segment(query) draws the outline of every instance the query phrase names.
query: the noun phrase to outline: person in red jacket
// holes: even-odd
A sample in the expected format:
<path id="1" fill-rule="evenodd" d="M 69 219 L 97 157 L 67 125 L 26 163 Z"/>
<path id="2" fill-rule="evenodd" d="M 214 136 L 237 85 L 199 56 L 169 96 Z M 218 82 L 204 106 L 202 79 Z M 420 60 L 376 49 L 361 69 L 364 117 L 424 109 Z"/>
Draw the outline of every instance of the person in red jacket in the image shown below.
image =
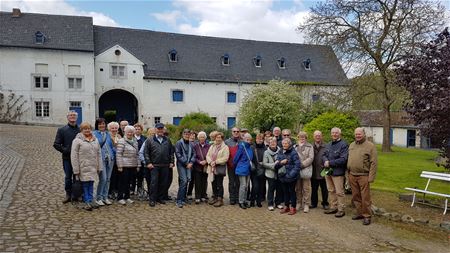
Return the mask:
<path id="1" fill-rule="evenodd" d="M 232 136 L 224 142 L 229 148 L 229 154 L 230 152 L 229 158 L 227 164 L 227 171 L 229 182 L 229 191 L 230 205 L 234 205 L 238 202 L 239 182 L 239 178 L 235 173 L 235 169 L 233 164 L 233 160 L 236 154 L 238 149 L 238 145 L 241 140 L 240 132 L 240 128 L 234 127 L 232 129 Z"/>

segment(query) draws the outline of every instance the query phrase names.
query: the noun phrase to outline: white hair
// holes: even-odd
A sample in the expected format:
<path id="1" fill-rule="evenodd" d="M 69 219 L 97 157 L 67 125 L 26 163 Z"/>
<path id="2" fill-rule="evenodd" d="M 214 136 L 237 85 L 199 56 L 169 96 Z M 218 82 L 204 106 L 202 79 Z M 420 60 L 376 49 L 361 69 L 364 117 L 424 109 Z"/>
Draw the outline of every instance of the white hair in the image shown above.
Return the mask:
<path id="1" fill-rule="evenodd" d="M 285 138 L 281 141 L 283 142 L 281 143 L 286 142 L 290 145 L 292 144 L 292 142 L 290 138 Z"/>
<path id="2" fill-rule="evenodd" d="M 71 114 L 75 114 L 78 118 L 78 114 L 75 110 L 71 110 L 67 112 L 66 117 L 67 117 Z"/>
<path id="3" fill-rule="evenodd" d="M 244 139 L 248 139 L 248 138 L 252 139 L 252 137 L 250 133 L 245 133 L 243 137 Z"/>
<path id="4" fill-rule="evenodd" d="M 203 131 L 201 131 L 197 134 L 197 138 L 201 137 L 199 136 L 205 136 L 203 137 L 207 138 L 207 134 Z"/>
<path id="5" fill-rule="evenodd" d="M 126 127 L 125 125 L 124 131 L 125 133 L 130 132 L 134 133 L 135 132 L 135 128 L 133 126 L 127 125 Z"/>
<path id="6" fill-rule="evenodd" d="M 317 135 L 321 135 L 322 137 L 322 132 L 318 130 L 317 130 L 316 131 L 315 130 L 313 134 L 314 136 Z"/>
<path id="7" fill-rule="evenodd" d="M 279 130 L 277 131 L 281 131 L 282 130 L 278 127 L 274 127 L 273 130 L 274 131 Z"/>
<path id="8" fill-rule="evenodd" d="M 117 126 L 115 127 L 119 128 L 119 123 L 114 121 L 113 121 L 109 123 L 108 122 L 107 129 L 109 130 L 112 128 L 110 127 Z"/>
<path id="9" fill-rule="evenodd" d="M 337 127 L 333 127 L 331 130 L 331 132 L 336 131 L 340 134 L 341 134 L 341 129 Z"/>
<path id="10" fill-rule="evenodd" d="M 361 131 L 365 137 L 365 134 L 366 136 L 365 129 L 362 127 L 358 127 L 355 129 L 355 133 L 357 131 Z"/>

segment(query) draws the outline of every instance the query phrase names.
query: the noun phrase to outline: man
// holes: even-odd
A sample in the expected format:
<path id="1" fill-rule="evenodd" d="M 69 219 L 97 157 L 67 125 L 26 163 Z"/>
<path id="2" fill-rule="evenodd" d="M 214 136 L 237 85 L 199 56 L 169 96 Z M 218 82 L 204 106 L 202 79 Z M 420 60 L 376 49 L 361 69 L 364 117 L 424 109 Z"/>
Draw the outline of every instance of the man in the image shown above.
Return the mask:
<path id="1" fill-rule="evenodd" d="M 78 115 L 76 111 L 69 111 L 67 115 L 68 124 L 62 127 L 58 128 L 53 146 L 56 150 L 62 153 L 63 166 L 65 177 L 65 189 L 66 195 L 64 200 L 62 201 L 64 204 L 70 202 L 72 199 L 72 183 L 74 179 L 73 170 L 70 159 L 71 155 L 71 150 L 72 142 L 80 130 L 76 123 Z"/>
<path id="2" fill-rule="evenodd" d="M 347 143 L 343 140 L 341 140 L 341 130 L 335 126 L 331 131 L 332 142 L 328 143 L 325 151 L 322 157 L 324 162 L 324 167 L 330 170 L 326 177 L 326 182 L 329 195 L 331 203 L 331 207 L 323 213 L 328 214 L 335 214 L 335 217 L 339 218 L 345 216 L 345 210 L 344 212 L 345 205 L 344 182 L 346 167 L 347 167 L 348 151 L 348 147 Z"/>
<path id="3" fill-rule="evenodd" d="M 119 134 L 123 137 L 124 137 L 124 130 L 127 125 L 129 125 L 128 121 L 126 120 L 121 120 L 119 124 L 120 126 L 119 130 Z"/>
<path id="4" fill-rule="evenodd" d="M 281 132 L 281 137 L 278 141 L 278 145 L 281 149 L 282 147 L 282 139 L 287 138 L 289 138 L 293 144 L 297 142 L 292 138 L 291 137 L 291 130 L 289 129 L 283 129 Z"/>
<path id="5" fill-rule="evenodd" d="M 146 142 L 145 141 L 144 155 L 146 167 L 150 170 L 151 175 L 151 179 L 149 203 L 149 207 L 154 207 L 157 202 L 161 204 L 165 204 L 164 197 L 165 186 L 167 185 L 168 175 L 169 171 L 174 167 L 174 156 L 173 147 L 170 141 L 164 134 L 164 124 L 158 122 L 155 126 L 156 130 L 156 134 L 152 138 L 148 138 Z"/>
<path id="6" fill-rule="evenodd" d="M 192 170 L 195 160 L 195 155 L 193 145 L 190 141 L 190 129 L 184 129 L 182 134 L 182 138 L 176 144 L 175 149 L 175 153 L 177 160 L 177 169 L 179 177 L 179 186 L 176 203 L 177 207 L 182 208 L 186 201 L 186 193 L 188 184 L 191 180 L 191 176 Z"/>
<path id="7" fill-rule="evenodd" d="M 311 208 L 316 208 L 318 205 L 318 192 L 319 186 L 321 190 L 322 200 L 321 204 L 326 211 L 329 207 L 328 198 L 328 192 L 325 178 L 321 176 L 321 172 L 323 168 L 324 163 L 322 158 L 326 148 L 322 140 L 323 140 L 322 131 L 317 130 L 313 133 L 314 145 L 313 144 L 314 152 L 313 173 L 311 180 L 312 191 L 311 198 Z"/>
<path id="8" fill-rule="evenodd" d="M 282 138 L 281 134 L 281 130 L 280 127 L 274 127 L 273 130 L 273 135 L 277 140 L 277 142 L 281 142 Z"/>
<path id="9" fill-rule="evenodd" d="M 356 207 L 357 214 L 352 217 L 352 220 L 356 220 L 363 219 L 363 225 L 370 225 L 371 221 L 371 206 L 370 183 L 373 183 L 376 175 L 377 167 L 377 153 L 375 145 L 366 139 L 366 135 L 363 128 L 360 127 L 355 129 L 355 141 L 350 144 L 349 149 L 348 163 L 347 166 L 349 174 L 348 175 L 350 184 L 352 191 L 352 200 Z"/>
<path id="10" fill-rule="evenodd" d="M 240 138 L 243 139 L 244 139 L 245 134 L 250 132 L 249 131 L 247 128 L 241 128 L 240 131 Z"/>
<path id="11" fill-rule="evenodd" d="M 229 154 L 230 152 L 229 158 L 227 164 L 227 168 L 229 183 L 229 193 L 230 205 L 234 205 L 238 202 L 239 184 L 239 178 L 235 173 L 235 169 L 233 164 L 233 160 L 235 156 L 238 149 L 238 145 L 241 139 L 240 130 L 239 128 L 233 126 L 232 131 L 232 136 L 224 142 L 229 148 Z"/>

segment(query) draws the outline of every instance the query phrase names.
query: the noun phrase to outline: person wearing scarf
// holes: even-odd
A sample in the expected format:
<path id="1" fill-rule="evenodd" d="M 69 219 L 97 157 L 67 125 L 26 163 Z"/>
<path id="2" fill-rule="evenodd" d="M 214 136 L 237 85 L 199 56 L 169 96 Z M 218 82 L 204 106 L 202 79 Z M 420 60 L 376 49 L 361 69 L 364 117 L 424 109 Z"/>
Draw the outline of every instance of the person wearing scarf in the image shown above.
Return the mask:
<path id="1" fill-rule="evenodd" d="M 215 136 L 214 142 L 211 146 L 207 153 L 206 158 L 208 165 L 208 173 L 213 175 L 213 179 L 212 184 L 213 195 L 209 203 L 210 205 L 214 205 L 214 207 L 219 207 L 223 206 L 223 197 L 224 193 L 223 180 L 225 176 L 226 172 L 226 164 L 228 160 L 229 154 L 229 149 L 227 145 L 223 142 L 224 138 L 224 134 L 218 131 Z M 223 171 L 219 170 L 219 167 L 222 168 L 225 166 L 225 170 Z"/>
<path id="2" fill-rule="evenodd" d="M 264 152 L 264 156 L 262 164 L 265 170 L 265 177 L 267 178 L 268 186 L 267 198 L 268 202 L 268 211 L 274 211 L 274 206 L 282 203 L 274 203 L 274 194 L 276 190 L 275 183 L 277 176 L 277 172 L 275 168 L 275 162 L 277 159 L 277 154 L 280 150 L 277 144 L 278 144 L 276 137 L 270 137 L 269 141 L 269 145 L 268 149 Z"/>
<path id="3" fill-rule="evenodd" d="M 206 157 L 210 147 L 210 144 L 206 140 L 207 136 L 205 132 L 201 131 L 203 132 L 199 132 L 197 136 L 198 140 L 194 145 L 195 160 L 194 167 L 194 172 L 196 180 L 195 187 L 195 204 L 199 204 L 202 202 L 206 202 L 207 198 L 207 181 L 208 177 L 207 170 L 208 165 L 206 159 Z"/>

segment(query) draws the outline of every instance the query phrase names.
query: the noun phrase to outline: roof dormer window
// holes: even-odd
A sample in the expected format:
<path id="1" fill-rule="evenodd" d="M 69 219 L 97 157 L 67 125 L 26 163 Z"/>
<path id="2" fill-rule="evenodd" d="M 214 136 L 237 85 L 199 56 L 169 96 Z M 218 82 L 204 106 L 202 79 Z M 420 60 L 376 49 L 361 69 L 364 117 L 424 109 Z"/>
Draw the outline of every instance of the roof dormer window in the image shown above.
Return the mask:
<path id="1" fill-rule="evenodd" d="M 43 33 L 39 31 L 38 30 L 35 34 L 35 43 L 38 44 L 43 44 L 45 41 L 45 37 Z"/>
<path id="2" fill-rule="evenodd" d="M 178 57 L 177 52 L 175 49 L 171 49 L 173 50 L 170 50 L 168 54 L 169 60 L 171 62 L 176 62 L 178 61 Z"/>
<path id="3" fill-rule="evenodd" d="M 277 60 L 277 64 L 280 69 L 285 69 L 286 67 L 285 59 L 286 58 L 282 57 L 281 58 Z"/>
<path id="4" fill-rule="evenodd" d="M 258 55 L 254 57 L 253 60 L 255 67 L 256 67 L 260 68 L 262 65 L 262 59 L 260 55 Z"/>
<path id="5" fill-rule="evenodd" d="M 303 61 L 303 65 L 306 71 L 307 70 L 311 70 L 311 61 L 309 58 Z"/>
<path id="6" fill-rule="evenodd" d="M 231 65 L 230 64 L 230 58 L 229 54 L 225 53 L 221 58 L 222 65 L 227 66 Z"/>

